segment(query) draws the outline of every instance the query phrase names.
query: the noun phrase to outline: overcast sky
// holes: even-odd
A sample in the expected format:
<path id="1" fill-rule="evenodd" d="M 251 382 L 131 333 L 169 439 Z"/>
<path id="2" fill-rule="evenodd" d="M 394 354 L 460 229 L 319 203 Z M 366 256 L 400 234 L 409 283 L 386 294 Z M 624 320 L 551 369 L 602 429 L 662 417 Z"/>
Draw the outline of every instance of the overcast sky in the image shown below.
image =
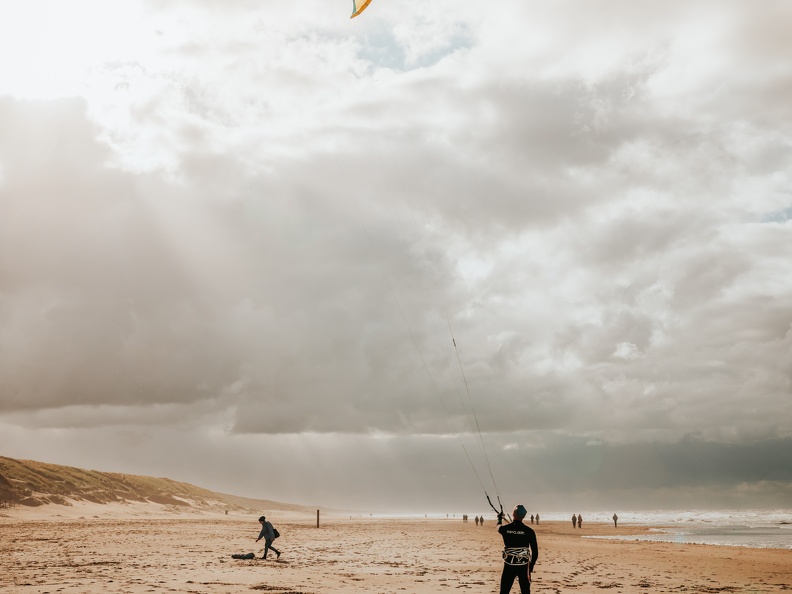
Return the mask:
<path id="1" fill-rule="evenodd" d="M 174 478 L 224 492 L 301 503 L 386 511 L 487 511 L 484 491 L 535 510 L 718 507 L 792 507 L 792 2 L 502 0 L 492 7 L 475 0 L 375 1 L 353 21 L 347 0 L 7 1 L 0 20 L 0 454 L 82 467 Z"/>

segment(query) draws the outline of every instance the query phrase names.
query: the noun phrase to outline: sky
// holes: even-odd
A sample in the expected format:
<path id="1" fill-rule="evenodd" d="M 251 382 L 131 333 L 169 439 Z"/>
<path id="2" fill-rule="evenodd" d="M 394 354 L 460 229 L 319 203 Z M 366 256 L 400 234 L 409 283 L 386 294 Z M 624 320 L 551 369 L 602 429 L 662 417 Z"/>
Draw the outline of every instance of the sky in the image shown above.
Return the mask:
<path id="1" fill-rule="evenodd" d="M 0 454 L 98 470 L 164 476 L 227 493 L 302 504 L 384 512 L 488 512 L 485 495 L 534 511 L 792 507 L 792 36 L 792 2 L 708 0 L 501 1 L 489 8 L 477 0 L 375 1 L 354 20 L 347 0 L 74 0 L 7 0 L 0 23 Z"/>

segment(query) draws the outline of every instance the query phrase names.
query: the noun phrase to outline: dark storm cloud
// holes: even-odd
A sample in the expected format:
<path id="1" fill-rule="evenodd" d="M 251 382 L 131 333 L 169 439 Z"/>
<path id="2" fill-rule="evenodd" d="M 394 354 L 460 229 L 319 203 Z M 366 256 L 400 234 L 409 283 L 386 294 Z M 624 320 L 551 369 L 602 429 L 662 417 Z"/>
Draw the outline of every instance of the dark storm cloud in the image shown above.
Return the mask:
<path id="1" fill-rule="evenodd" d="M 152 192 L 164 201 L 172 191 L 161 183 L 104 168 L 108 150 L 95 140 L 95 132 L 84 118 L 84 105 L 77 100 L 33 105 L 5 100 L 0 107 L 8 134 L 4 135 L 4 157 L 9 172 L 0 194 L 5 215 L 0 239 L 2 258 L 3 361 L 0 374 L 6 410 L 86 404 L 122 403 L 126 405 L 199 400 L 217 396 L 232 361 L 206 338 L 215 336 L 217 319 L 181 264 L 141 195 Z M 207 373 L 196 379 L 192 369 L 202 369 Z"/>
<path id="2" fill-rule="evenodd" d="M 410 425 L 409 418 L 389 413 L 390 386 L 416 363 L 402 329 L 387 329 L 379 320 L 391 306 L 373 255 L 361 264 L 348 265 L 361 250 L 368 250 L 360 225 L 327 210 L 309 184 L 284 197 L 266 181 L 253 181 L 211 206 L 154 176 L 143 180 L 101 167 L 102 145 L 92 141 L 80 102 L 64 102 L 67 124 L 47 129 L 35 147 L 53 146 L 43 163 L 33 150 L 11 152 L 16 136 L 6 136 L 11 172 L 2 194 L 7 213 L 3 254 L 18 254 L 4 259 L 3 405 L 7 411 L 92 404 L 141 405 L 218 400 L 240 405 L 240 431 L 290 432 L 306 429 L 324 431 Z M 203 167 L 195 158 L 185 163 L 197 189 L 216 191 L 225 175 L 221 161 Z M 229 252 L 214 252 L 216 238 L 204 234 L 196 209 L 235 236 L 237 262 L 228 261 Z M 2 109 L 8 119 L 22 123 L 38 114 L 22 103 L 5 101 Z M 19 185 L 20 162 L 27 159 L 38 163 L 40 184 Z M 191 214 L 164 215 L 157 203 L 190 201 Z M 349 399 L 347 416 L 333 415 L 342 399 Z M 403 386 L 395 389 L 393 397 L 420 390 Z M 364 289 L 373 276 L 379 295 Z M 110 414 L 90 415 L 100 424 Z M 269 203 L 265 209 L 255 203 L 259 196 Z M 65 155 L 58 146 L 72 147 Z M 74 150 L 83 143 L 88 151 Z"/>
<path id="3" fill-rule="evenodd" d="M 578 440 L 550 439 L 546 448 L 507 451 L 499 455 L 509 458 L 512 464 L 531 470 L 531 489 L 538 501 L 544 502 L 550 493 L 559 493 L 565 506 L 594 508 L 619 506 L 634 509 L 650 509 L 660 507 L 684 507 L 694 505 L 713 508 L 776 505 L 789 495 L 790 473 L 790 439 L 763 440 L 745 444 L 728 444 L 705 441 L 690 437 L 676 443 L 638 443 L 619 445 Z M 519 491 L 521 486 L 515 481 L 501 488 Z M 702 500 L 700 495 L 706 492 L 708 500 Z"/>

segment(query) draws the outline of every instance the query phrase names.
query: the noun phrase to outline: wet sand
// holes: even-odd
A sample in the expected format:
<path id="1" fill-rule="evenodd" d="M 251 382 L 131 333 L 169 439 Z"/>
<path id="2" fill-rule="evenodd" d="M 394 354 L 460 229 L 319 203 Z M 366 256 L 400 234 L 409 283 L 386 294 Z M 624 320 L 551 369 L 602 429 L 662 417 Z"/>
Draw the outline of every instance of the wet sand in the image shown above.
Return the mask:
<path id="1" fill-rule="evenodd" d="M 459 520 L 324 518 L 318 530 L 315 517 L 286 512 L 266 513 L 282 534 L 275 546 L 284 552 L 280 559 L 232 560 L 233 553 L 261 552 L 263 543 L 254 543 L 258 531 L 257 514 L 233 515 L 153 512 L 151 506 L 127 506 L 121 513 L 107 513 L 107 506 L 72 508 L 56 517 L 57 506 L 25 513 L 8 512 L 0 515 L 0 593 L 235 593 L 261 591 L 275 594 L 376 593 L 498 592 L 501 540 L 491 519 L 482 527 Z M 593 535 L 646 533 L 646 527 L 589 524 L 579 531 L 564 523 L 544 522 L 536 528 L 540 551 L 531 592 L 686 592 L 695 593 L 734 592 L 756 593 L 792 591 L 792 551 L 633 541 L 614 541 L 580 538 Z"/>

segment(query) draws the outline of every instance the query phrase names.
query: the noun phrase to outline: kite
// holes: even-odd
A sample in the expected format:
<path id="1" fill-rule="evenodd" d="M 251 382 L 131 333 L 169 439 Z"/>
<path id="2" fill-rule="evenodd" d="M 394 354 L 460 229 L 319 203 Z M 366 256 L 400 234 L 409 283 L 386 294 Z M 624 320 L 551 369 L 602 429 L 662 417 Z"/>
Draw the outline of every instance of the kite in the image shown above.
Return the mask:
<path id="1" fill-rule="evenodd" d="M 353 0 L 353 12 L 350 18 L 353 18 L 357 16 L 366 9 L 366 7 L 370 4 L 371 0 Z"/>

